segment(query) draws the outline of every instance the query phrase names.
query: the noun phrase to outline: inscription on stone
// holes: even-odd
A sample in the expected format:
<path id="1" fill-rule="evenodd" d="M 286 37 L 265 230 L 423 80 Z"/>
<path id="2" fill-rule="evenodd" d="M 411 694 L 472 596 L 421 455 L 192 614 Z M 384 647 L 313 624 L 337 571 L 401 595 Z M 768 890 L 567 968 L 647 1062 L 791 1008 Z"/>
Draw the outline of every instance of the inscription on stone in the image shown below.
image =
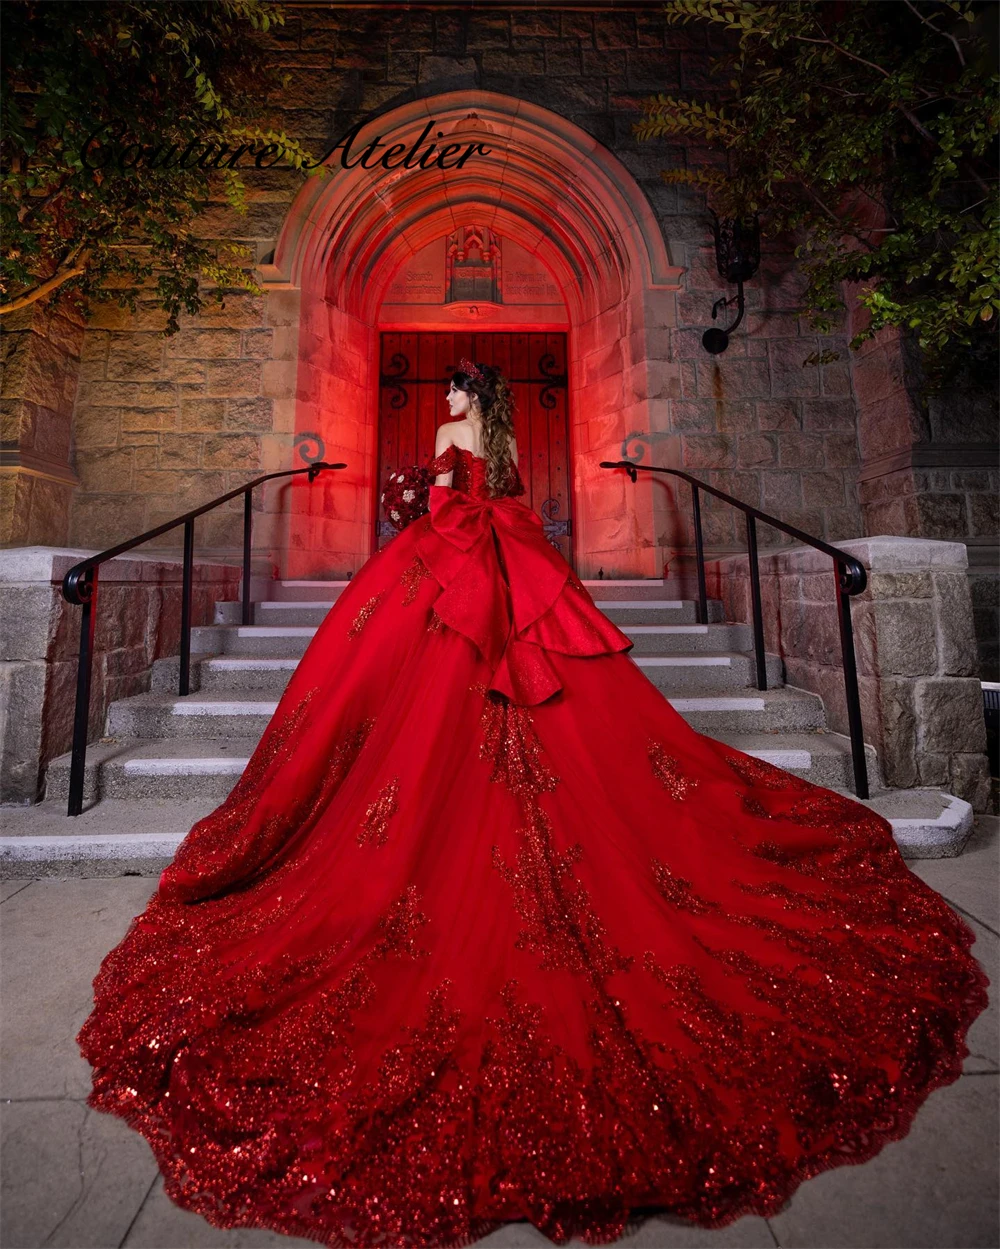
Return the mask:
<path id="1" fill-rule="evenodd" d="M 543 273 L 527 270 L 516 270 L 505 273 L 505 292 L 508 298 L 539 301 L 546 300 L 557 301 L 559 297 L 557 288 Z"/>
<path id="2" fill-rule="evenodd" d="M 394 302 L 406 302 L 416 299 L 443 299 L 443 285 L 439 276 L 431 269 L 423 270 L 407 269 L 402 280 L 397 279 L 390 287 L 389 299 Z"/>

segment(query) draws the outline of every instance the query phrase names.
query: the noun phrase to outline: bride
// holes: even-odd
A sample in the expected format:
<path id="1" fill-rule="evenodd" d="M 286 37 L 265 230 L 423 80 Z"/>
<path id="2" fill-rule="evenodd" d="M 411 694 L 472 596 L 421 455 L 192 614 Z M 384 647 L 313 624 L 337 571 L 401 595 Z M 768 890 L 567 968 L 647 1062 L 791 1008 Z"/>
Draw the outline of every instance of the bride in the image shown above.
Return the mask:
<path id="1" fill-rule="evenodd" d="M 89 1106 L 121 1117 L 150 1142 L 172 1200 L 220 1227 L 264 1227 L 342 1247 L 465 1245 L 506 1221 L 526 1218 L 554 1242 L 616 1240 L 636 1209 L 657 1208 L 705 1228 L 778 1212 L 801 1182 L 825 1169 L 866 1160 L 906 1133 L 929 1092 L 961 1075 L 968 1025 L 986 1007 L 988 978 L 970 952 L 973 930 L 905 865 L 885 819 L 862 806 L 693 731 L 626 653 L 632 642 L 600 610 L 523 501 L 507 380 L 492 367 L 463 360 L 446 393 L 451 419 L 438 430 L 428 508 L 371 557 L 337 600 L 298 666 L 246 771 L 222 806 L 191 829 L 146 907 L 94 978 L 95 1005 L 77 1040 L 94 1073 Z"/>

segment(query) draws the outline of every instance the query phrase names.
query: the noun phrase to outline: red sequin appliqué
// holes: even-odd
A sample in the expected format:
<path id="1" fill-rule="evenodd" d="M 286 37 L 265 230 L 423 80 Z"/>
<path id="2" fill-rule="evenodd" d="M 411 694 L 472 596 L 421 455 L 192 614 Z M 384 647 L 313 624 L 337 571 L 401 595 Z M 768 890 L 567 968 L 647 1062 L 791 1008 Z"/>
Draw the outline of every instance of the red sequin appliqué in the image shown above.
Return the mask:
<path id="1" fill-rule="evenodd" d="M 685 800 L 699 784 L 696 778 L 686 775 L 682 770 L 679 760 L 667 753 L 662 743 L 650 739 L 647 749 L 654 774 L 670 795 L 677 800 Z"/>
<path id="2" fill-rule="evenodd" d="M 626 1232 L 633 1209 L 654 1205 L 705 1227 L 724 1226 L 743 1214 L 774 1215 L 804 1178 L 841 1163 L 862 1161 L 902 1135 L 930 1090 L 957 1077 L 966 1051 L 954 1039 L 985 1006 L 987 978 L 967 953 L 974 934 L 935 893 L 907 872 L 884 821 L 863 807 L 779 771 L 736 760 L 726 856 L 699 872 L 697 764 L 685 752 L 683 769 L 665 741 L 644 758 L 640 742 L 631 774 L 665 816 L 656 854 L 630 860 L 649 905 L 641 930 L 593 882 L 603 862 L 599 833 L 578 839 L 562 812 L 563 783 L 546 748 L 546 707 L 520 707 L 479 681 L 471 687 L 483 697 L 478 767 L 473 747 L 467 764 L 512 797 L 511 848 L 488 847 L 522 975 L 505 977 L 485 1010 L 460 1010 L 456 982 L 468 969 L 450 948 L 451 899 L 442 913 L 413 883 L 378 885 L 395 866 L 389 853 L 370 854 L 391 832 L 400 794 L 394 769 L 380 773 L 361 821 L 333 850 L 365 860 L 364 891 L 380 903 L 337 919 L 344 897 L 323 889 L 339 869 L 298 839 L 330 804 L 372 732 L 371 717 L 341 731 L 322 781 L 305 785 L 244 844 L 240 836 L 273 769 L 290 763 L 318 701 L 313 690 L 276 725 L 211 832 L 178 857 L 203 875 L 204 897 L 156 895 L 94 979 L 96 1010 L 78 1034 L 81 1050 L 96 1070 L 89 1105 L 119 1115 L 150 1141 L 172 1200 L 220 1227 L 266 1227 L 345 1249 L 434 1249 L 468 1244 L 512 1218 L 527 1218 L 554 1242 L 607 1243 Z M 581 1012 L 576 1054 L 558 1043 L 567 1027 L 556 1000 Z M 239 948 L 268 925 L 275 944 Z M 740 818 L 739 797 L 759 804 L 754 818 Z M 685 843 L 672 836 L 682 798 Z"/>
<path id="3" fill-rule="evenodd" d="M 358 835 L 358 841 L 362 844 L 370 843 L 376 846 L 383 846 L 388 838 L 388 828 L 390 820 L 398 808 L 398 793 L 401 779 L 397 776 L 387 783 L 374 802 L 368 806 L 365 817 Z"/>
<path id="4" fill-rule="evenodd" d="M 402 605 L 408 605 L 416 599 L 424 582 L 428 580 L 434 581 L 433 576 L 420 557 L 416 555 L 401 575 L 400 581 L 404 588 L 404 594 L 401 600 Z"/>

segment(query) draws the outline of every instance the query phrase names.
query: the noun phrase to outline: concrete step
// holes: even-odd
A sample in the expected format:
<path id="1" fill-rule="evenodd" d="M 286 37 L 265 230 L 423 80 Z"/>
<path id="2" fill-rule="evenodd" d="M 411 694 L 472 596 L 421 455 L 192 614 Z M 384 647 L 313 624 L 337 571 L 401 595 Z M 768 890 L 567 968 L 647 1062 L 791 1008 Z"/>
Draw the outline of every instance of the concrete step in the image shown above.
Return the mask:
<path id="1" fill-rule="evenodd" d="M 697 620 L 697 605 L 691 600 L 675 599 L 649 594 L 627 597 L 623 594 L 605 596 L 605 587 L 602 583 L 591 591 L 597 606 L 611 619 L 620 625 L 629 624 L 694 624 Z M 324 620 L 332 605 L 330 600 L 269 601 L 254 603 L 253 624 L 261 626 L 318 626 Z M 240 617 L 238 604 L 219 604 L 217 623 L 238 624 Z"/>
<path id="2" fill-rule="evenodd" d="M 719 732 L 712 735 L 716 739 L 816 784 L 829 788 L 844 788 L 853 796 L 854 782 L 850 738 L 824 730 L 807 733 L 753 733 Z M 873 747 L 865 745 L 870 790 L 882 789 L 877 757 Z"/>
<path id="3" fill-rule="evenodd" d="M 642 655 L 630 657 L 651 682 L 667 695 L 683 692 L 709 692 L 722 690 L 756 688 L 756 669 L 754 661 L 747 655 L 736 652 L 716 654 L 679 654 L 660 656 Z M 765 655 L 768 686 L 773 690 L 783 684 L 783 665 L 779 656 Z"/>
<path id="4" fill-rule="evenodd" d="M 753 646 L 751 626 L 737 623 L 701 624 L 629 624 L 622 629 L 634 643 L 631 657 L 667 655 L 683 653 L 745 652 Z"/>
<path id="5" fill-rule="evenodd" d="M 88 749 L 84 791 L 85 802 L 114 799 L 155 799 L 224 798 L 244 769 L 256 744 L 256 738 L 199 738 L 181 737 L 149 740 L 127 738 L 97 742 Z M 719 734 L 726 743 L 820 785 L 853 787 L 849 740 L 838 735 L 816 732 L 796 734 Z M 46 801 L 67 799 L 71 755 L 67 754 L 52 761 L 47 772 Z M 874 751 L 868 750 L 871 788 L 879 785 Z"/>
<path id="6" fill-rule="evenodd" d="M 287 602 L 324 600 L 332 603 L 350 583 L 349 579 L 341 580 L 281 580 L 270 583 L 270 600 Z"/>
<path id="7" fill-rule="evenodd" d="M 84 785 L 84 802 L 113 799 L 214 799 L 217 803 L 226 796 L 244 770 L 258 739 L 222 738 L 203 739 L 177 738 L 145 740 L 125 738 L 95 743 L 88 748 Z M 52 761 L 46 773 L 46 801 L 64 801 L 68 796 L 70 755 L 66 754 Z"/>
<path id="8" fill-rule="evenodd" d="M 654 578 L 629 579 L 595 578 L 581 580 L 594 599 L 639 598 L 684 598 L 683 594 L 677 592 L 677 582 Z M 338 580 L 280 580 L 269 583 L 267 602 L 333 602 L 350 583 L 350 579 Z M 716 600 L 710 600 L 710 606 L 720 606 Z"/>
<path id="9" fill-rule="evenodd" d="M 733 685 L 756 687 L 755 663 L 731 644 L 743 641 L 743 625 L 631 626 L 626 631 L 636 644 L 629 655 L 654 683 L 666 689 L 698 686 L 707 690 Z M 194 651 L 192 655 L 190 685 L 191 691 L 226 690 L 234 692 L 263 690 L 282 693 L 315 631 L 310 627 L 288 626 L 275 637 L 270 629 L 261 626 L 233 627 L 215 633 L 209 644 L 219 647 L 223 653 Z M 174 692 L 178 689 L 179 659 L 173 657 L 155 662 L 150 689 L 161 692 Z M 783 667 L 775 655 L 767 657 L 768 684 L 773 687 L 781 685 Z M 198 647 L 206 645 L 206 630 L 199 630 Z M 285 649 L 295 652 L 285 655 L 273 653 Z"/>
<path id="10" fill-rule="evenodd" d="M 698 623 L 697 618 L 698 611 L 697 604 L 691 600 L 645 597 L 609 597 L 594 600 L 596 604 L 605 615 L 624 630 L 630 625 L 670 625 Z M 721 623 L 721 605 L 709 602 L 709 622 Z"/>
<path id="11" fill-rule="evenodd" d="M 0 839 L 0 879 L 26 879 L 46 877 L 143 875 L 155 878 L 168 865 L 191 826 L 217 806 L 213 799 L 181 799 L 139 800 L 110 799 L 94 804 L 73 820 L 65 815 L 65 803 L 47 800 L 33 806 L 4 809 L 4 834 Z M 887 790 L 875 794 L 863 804 L 889 818 L 898 849 L 908 859 L 953 857 L 960 854 L 973 829 L 973 813 L 969 803 L 943 791 L 926 789 L 906 791 Z"/>
<path id="12" fill-rule="evenodd" d="M 253 619 L 254 624 L 265 626 L 283 626 L 287 625 L 300 626 L 317 626 L 322 623 L 333 604 L 320 600 L 312 601 L 293 601 L 259 602 L 254 604 Z"/>
<path id="13" fill-rule="evenodd" d="M 109 737 L 146 739 L 181 738 L 242 738 L 258 740 L 276 707 L 278 695 L 268 690 L 246 691 L 204 690 L 182 698 L 169 691 L 155 691 L 114 702 L 109 709 L 107 733 Z M 735 686 L 732 693 L 706 693 L 702 690 L 671 695 L 668 700 L 692 726 L 703 732 L 797 732 L 826 727 L 822 700 L 803 691 L 776 688 L 765 691 L 737 691 Z"/>
<path id="14" fill-rule="evenodd" d="M 667 699 L 693 728 L 709 736 L 718 737 L 727 732 L 746 734 L 783 732 L 794 733 L 826 728 L 826 718 L 822 700 L 809 692 L 790 687 L 780 687 L 762 691 L 751 690 L 726 693 L 677 695 Z"/>
<path id="15" fill-rule="evenodd" d="M 323 608 L 320 620 L 312 623 L 281 622 L 246 626 L 234 624 L 196 627 L 192 631 L 192 650 L 194 654 L 213 655 L 256 656 L 267 659 L 302 657 L 328 608 Z M 653 617 L 652 623 L 637 621 L 618 624 L 634 642 L 632 656 L 750 651 L 752 647 L 752 631 L 748 625 L 736 623 L 702 625 L 691 622 L 662 622 Z M 172 662 L 176 671 L 178 659 L 158 661 L 163 665 Z M 304 610 L 315 613 L 317 609 L 313 607 Z"/>

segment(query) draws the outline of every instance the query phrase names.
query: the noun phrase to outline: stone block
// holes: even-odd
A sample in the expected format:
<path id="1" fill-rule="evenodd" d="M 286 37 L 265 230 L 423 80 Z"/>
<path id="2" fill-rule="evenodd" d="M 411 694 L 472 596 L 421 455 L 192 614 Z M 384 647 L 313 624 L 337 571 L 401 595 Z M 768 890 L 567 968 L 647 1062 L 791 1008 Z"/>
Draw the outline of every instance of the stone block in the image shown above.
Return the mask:
<path id="1" fill-rule="evenodd" d="M 246 434 L 224 434 L 205 437 L 203 461 L 205 467 L 251 469 L 258 467 L 260 463 L 260 443 L 258 439 Z"/>
<path id="2" fill-rule="evenodd" d="M 746 467 L 757 466 L 767 466 L 775 464 L 778 457 L 779 437 L 773 434 L 761 433 L 763 434 L 744 434 L 740 436 L 738 459 L 739 464 Z"/>
<path id="3" fill-rule="evenodd" d="M 756 430 L 756 416 L 755 405 L 749 400 L 738 401 L 728 400 L 716 404 L 717 412 L 717 426 L 718 432 L 723 434 L 740 433 L 748 433 Z"/>
<path id="4" fill-rule="evenodd" d="M 856 469 L 859 462 L 859 452 L 855 433 L 826 433 L 822 439 L 822 449 L 823 463 L 830 468 L 843 468 Z"/>
<path id="5" fill-rule="evenodd" d="M 241 353 L 241 330 L 220 327 L 208 329 L 183 329 L 166 341 L 165 353 L 166 361 L 183 359 L 214 359 L 238 357 Z M 265 330 L 246 330 L 247 334 L 267 334 Z"/>
<path id="6" fill-rule="evenodd" d="M 801 474 L 803 503 L 808 507 L 817 508 L 829 506 L 841 506 L 845 502 L 844 480 L 841 472 L 807 472 Z"/>
<path id="7" fill-rule="evenodd" d="M 207 363 L 204 370 L 204 381 L 206 394 L 210 396 L 243 397 L 253 397 L 260 394 L 261 380 L 261 366 L 259 362 L 246 359 L 235 360 L 214 360 Z"/>
<path id="8" fill-rule="evenodd" d="M 670 421 L 670 428 L 679 431 L 695 431 L 709 433 L 716 429 L 716 404 L 710 400 L 675 400 L 669 403 Z"/>
<path id="9" fill-rule="evenodd" d="M 510 28 L 512 36 L 535 36 L 547 39 L 558 39 L 561 35 L 559 14 L 555 12 L 517 11 L 510 14 Z"/>
<path id="10" fill-rule="evenodd" d="M 1000 512 L 998 512 L 998 499 L 996 494 L 985 493 L 983 494 L 971 494 L 967 497 L 968 511 L 968 531 L 971 536 L 989 537 L 995 539 L 1000 529 Z"/>
<path id="11" fill-rule="evenodd" d="M 611 50 L 619 48 L 636 48 L 637 38 L 634 14 L 625 12 L 619 13 L 598 12 L 594 16 L 594 40 L 597 50 Z"/>
<path id="12" fill-rule="evenodd" d="M 786 519 L 783 511 L 800 507 L 802 503 L 802 487 L 801 476 L 798 472 L 780 471 L 770 471 L 763 475 L 763 500 L 762 509 L 774 515 L 779 519 Z"/>
<path id="13" fill-rule="evenodd" d="M 46 674 L 44 659 L 28 662 L 0 663 L 0 707 L 4 713 L 0 717 L 0 802 L 22 805 L 34 802 L 38 795 L 39 773 L 39 756 L 41 748 L 42 726 L 37 710 L 44 705 Z"/>
<path id="14" fill-rule="evenodd" d="M 131 447 L 116 448 L 95 448 L 77 451 L 76 465 L 82 491 L 95 493 L 104 492 L 125 493 L 131 490 L 132 482 L 133 451 Z"/>
<path id="15" fill-rule="evenodd" d="M 153 333 L 120 333 L 113 335 L 109 349 L 107 375 L 109 379 L 131 380 L 154 379 L 159 377 L 164 350 L 164 340 L 161 335 Z"/>
<path id="16" fill-rule="evenodd" d="M 181 401 L 179 420 L 179 428 L 184 433 L 200 432 L 214 432 L 222 429 L 225 423 L 226 401 L 220 398 L 205 398 L 184 396 Z"/>
<path id="17" fill-rule="evenodd" d="M 627 55 L 626 81 L 630 90 L 657 92 L 676 89 L 681 86 L 681 57 L 676 51 L 661 47 L 630 50 Z M 606 72 L 615 72 L 612 68 Z"/>
<path id="18" fill-rule="evenodd" d="M 162 469 L 174 469 L 198 467 L 201 462 L 203 438 L 189 434 L 165 434 L 161 436 L 158 465 Z"/>
<path id="19" fill-rule="evenodd" d="M 802 401 L 791 399 L 781 399 L 779 400 L 757 401 L 756 406 L 758 428 L 762 431 L 790 431 L 799 430 L 802 426 L 800 407 Z"/>
<path id="20" fill-rule="evenodd" d="M 826 463 L 822 438 L 814 435 L 789 431 L 781 433 L 776 441 L 779 451 L 779 461 L 782 468 L 796 469 L 807 468 L 822 468 Z"/>
<path id="21" fill-rule="evenodd" d="M 687 434 L 682 438 L 682 462 L 685 468 L 693 470 L 712 468 L 728 468 L 736 466 L 736 439 L 720 435 L 716 436 Z"/>
<path id="22" fill-rule="evenodd" d="M 225 429 L 233 431 L 269 431 L 272 427 L 272 419 L 273 401 L 268 398 L 233 398 L 226 401 Z"/>
<path id="23" fill-rule="evenodd" d="M 217 352 L 216 355 L 242 356 L 249 359 L 272 359 L 276 331 L 269 328 L 243 331 L 235 351 Z"/>
<path id="24" fill-rule="evenodd" d="M 991 782 L 988 763 L 985 755 L 977 754 L 960 754 L 951 756 L 951 773 L 947 788 L 951 792 L 969 802 L 975 811 L 981 812 L 990 810 L 991 792 Z"/>
<path id="25" fill-rule="evenodd" d="M 985 722 L 980 682 L 975 678 L 943 677 L 918 681 L 915 685 L 915 705 L 918 721 L 919 747 L 921 751 L 985 754 L 986 745 Z"/>
<path id="26" fill-rule="evenodd" d="M 851 393 L 851 376 L 849 363 L 832 362 L 819 367 L 821 391 L 824 396 L 837 397 L 849 397 Z"/>
<path id="27" fill-rule="evenodd" d="M 767 359 L 728 359 L 723 363 L 718 358 L 710 360 L 703 360 L 698 364 L 703 386 L 713 397 L 724 402 L 728 400 L 753 398 L 768 399 L 771 394 L 771 378 Z"/>
<path id="28" fill-rule="evenodd" d="M 968 525 L 966 513 L 965 496 L 957 494 L 918 494 L 915 501 L 919 520 L 919 533 L 927 538 L 952 539 L 960 540 L 968 536 Z"/>
<path id="29" fill-rule="evenodd" d="M 938 666 L 934 611 L 929 600 L 891 599 L 873 603 L 875 624 L 877 653 L 870 671 L 895 675 L 928 676 L 937 674 Z"/>
<path id="30" fill-rule="evenodd" d="M 918 765 L 918 723 L 922 715 L 916 705 L 916 685 L 902 678 L 890 678 L 878 683 L 879 695 L 876 706 L 876 717 L 865 721 L 876 725 L 876 738 L 883 778 L 887 785 L 898 788 L 911 788 L 921 783 Z"/>
<path id="31" fill-rule="evenodd" d="M 175 430 L 177 426 L 177 413 L 175 407 L 163 409 L 126 409 L 121 412 L 120 427 L 123 443 L 128 445 L 121 448 L 123 453 L 130 447 L 134 447 L 144 442 L 156 443 L 156 439 L 145 440 L 135 436 L 143 434 L 156 434 L 165 430 Z"/>
<path id="32" fill-rule="evenodd" d="M 823 399 L 804 399 L 801 405 L 803 430 L 814 433 L 839 432 L 854 435 L 857 422 L 857 413 L 852 401 L 844 399 L 821 398 Z"/>
<path id="33" fill-rule="evenodd" d="M 933 576 L 935 619 L 935 632 L 937 644 L 938 671 L 941 675 L 977 676 L 979 660 L 972 609 L 969 576 L 961 572 L 934 572 Z"/>
<path id="34" fill-rule="evenodd" d="M 594 15 L 584 12 L 565 11 L 560 14 L 560 37 L 564 39 L 571 38 L 592 42 L 594 38 Z"/>

